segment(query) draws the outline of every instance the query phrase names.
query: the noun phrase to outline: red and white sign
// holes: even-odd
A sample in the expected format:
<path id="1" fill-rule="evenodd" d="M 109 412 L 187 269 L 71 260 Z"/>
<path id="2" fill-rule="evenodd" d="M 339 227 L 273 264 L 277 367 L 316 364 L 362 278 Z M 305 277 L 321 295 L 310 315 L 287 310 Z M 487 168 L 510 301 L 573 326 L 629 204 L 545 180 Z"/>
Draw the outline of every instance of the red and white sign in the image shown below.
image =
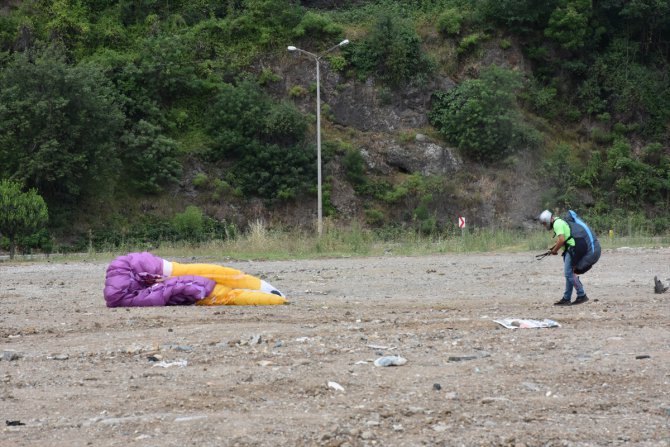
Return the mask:
<path id="1" fill-rule="evenodd" d="M 458 225 L 461 229 L 465 228 L 465 218 L 461 216 L 459 216 L 458 221 Z"/>

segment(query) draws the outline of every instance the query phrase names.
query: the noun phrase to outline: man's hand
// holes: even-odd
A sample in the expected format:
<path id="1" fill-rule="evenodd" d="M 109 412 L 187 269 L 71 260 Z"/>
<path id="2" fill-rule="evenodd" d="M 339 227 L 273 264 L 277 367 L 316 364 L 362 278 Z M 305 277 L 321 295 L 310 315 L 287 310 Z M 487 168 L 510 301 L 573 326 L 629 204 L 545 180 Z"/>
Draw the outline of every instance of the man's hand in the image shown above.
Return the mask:
<path id="1" fill-rule="evenodd" d="M 563 234 L 559 234 L 557 240 L 555 244 L 551 249 L 552 256 L 553 255 L 557 255 L 559 250 L 565 243 L 565 237 Z"/>

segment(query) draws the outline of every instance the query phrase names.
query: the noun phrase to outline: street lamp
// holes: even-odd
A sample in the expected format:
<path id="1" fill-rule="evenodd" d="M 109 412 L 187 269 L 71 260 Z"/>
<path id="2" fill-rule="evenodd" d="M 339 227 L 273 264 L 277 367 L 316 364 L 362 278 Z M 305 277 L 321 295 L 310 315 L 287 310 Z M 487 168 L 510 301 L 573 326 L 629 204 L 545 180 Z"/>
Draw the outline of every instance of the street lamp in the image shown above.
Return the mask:
<path id="1" fill-rule="evenodd" d="M 326 54 L 335 49 L 348 44 L 350 40 L 346 39 L 319 55 L 303 50 L 294 46 L 288 46 L 287 49 L 292 52 L 296 51 L 306 55 L 314 59 L 316 63 L 316 80 L 317 102 L 316 106 L 317 114 L 317 192 L 318 230 L 318 237 L 322 235 L 323 228 L 322 219 L 322 185 L 321 152 L 320 100 L 320 70 L 319 63 L 321 58 Z"/>

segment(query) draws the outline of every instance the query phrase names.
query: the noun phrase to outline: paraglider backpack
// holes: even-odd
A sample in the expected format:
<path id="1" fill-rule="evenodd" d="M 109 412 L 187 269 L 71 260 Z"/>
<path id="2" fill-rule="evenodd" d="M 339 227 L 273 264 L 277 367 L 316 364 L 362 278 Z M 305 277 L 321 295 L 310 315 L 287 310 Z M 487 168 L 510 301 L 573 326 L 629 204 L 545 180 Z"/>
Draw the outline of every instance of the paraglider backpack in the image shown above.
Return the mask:
<path id="1" fill-rule="evenodd" d="M 574 269 L 575 273 L 580 274 L 586 273 L 599 260 L 601 253 L 601 249 L 600 244 L 595 234 L 583 220 L 579 217 L 575 211 L 570 210 L 561 218 L 569 225 L 571 235 L 569 239 L 574 239 L 575 243 L 574 252 L 572 252 Z"/>

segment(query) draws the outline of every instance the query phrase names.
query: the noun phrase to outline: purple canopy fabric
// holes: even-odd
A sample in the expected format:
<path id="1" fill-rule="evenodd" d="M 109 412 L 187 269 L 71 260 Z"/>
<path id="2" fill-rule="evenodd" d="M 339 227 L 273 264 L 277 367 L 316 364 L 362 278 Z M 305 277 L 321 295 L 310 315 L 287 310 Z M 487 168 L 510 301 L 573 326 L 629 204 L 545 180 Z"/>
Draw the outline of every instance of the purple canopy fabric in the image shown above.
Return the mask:
<path id="1" fill-rule="evenodd" d="M 108 307 L 128 307 L 178 305 L 190 305 L 208 296 L 212 291 L 216 283 L 212 280 L 198 276 L 188 276 L 168 277 L 163 274 L 163 259 L 147 252 L 141 253 L 131 253 L 118 257 L 108 266 L 103 293 Z"/>

